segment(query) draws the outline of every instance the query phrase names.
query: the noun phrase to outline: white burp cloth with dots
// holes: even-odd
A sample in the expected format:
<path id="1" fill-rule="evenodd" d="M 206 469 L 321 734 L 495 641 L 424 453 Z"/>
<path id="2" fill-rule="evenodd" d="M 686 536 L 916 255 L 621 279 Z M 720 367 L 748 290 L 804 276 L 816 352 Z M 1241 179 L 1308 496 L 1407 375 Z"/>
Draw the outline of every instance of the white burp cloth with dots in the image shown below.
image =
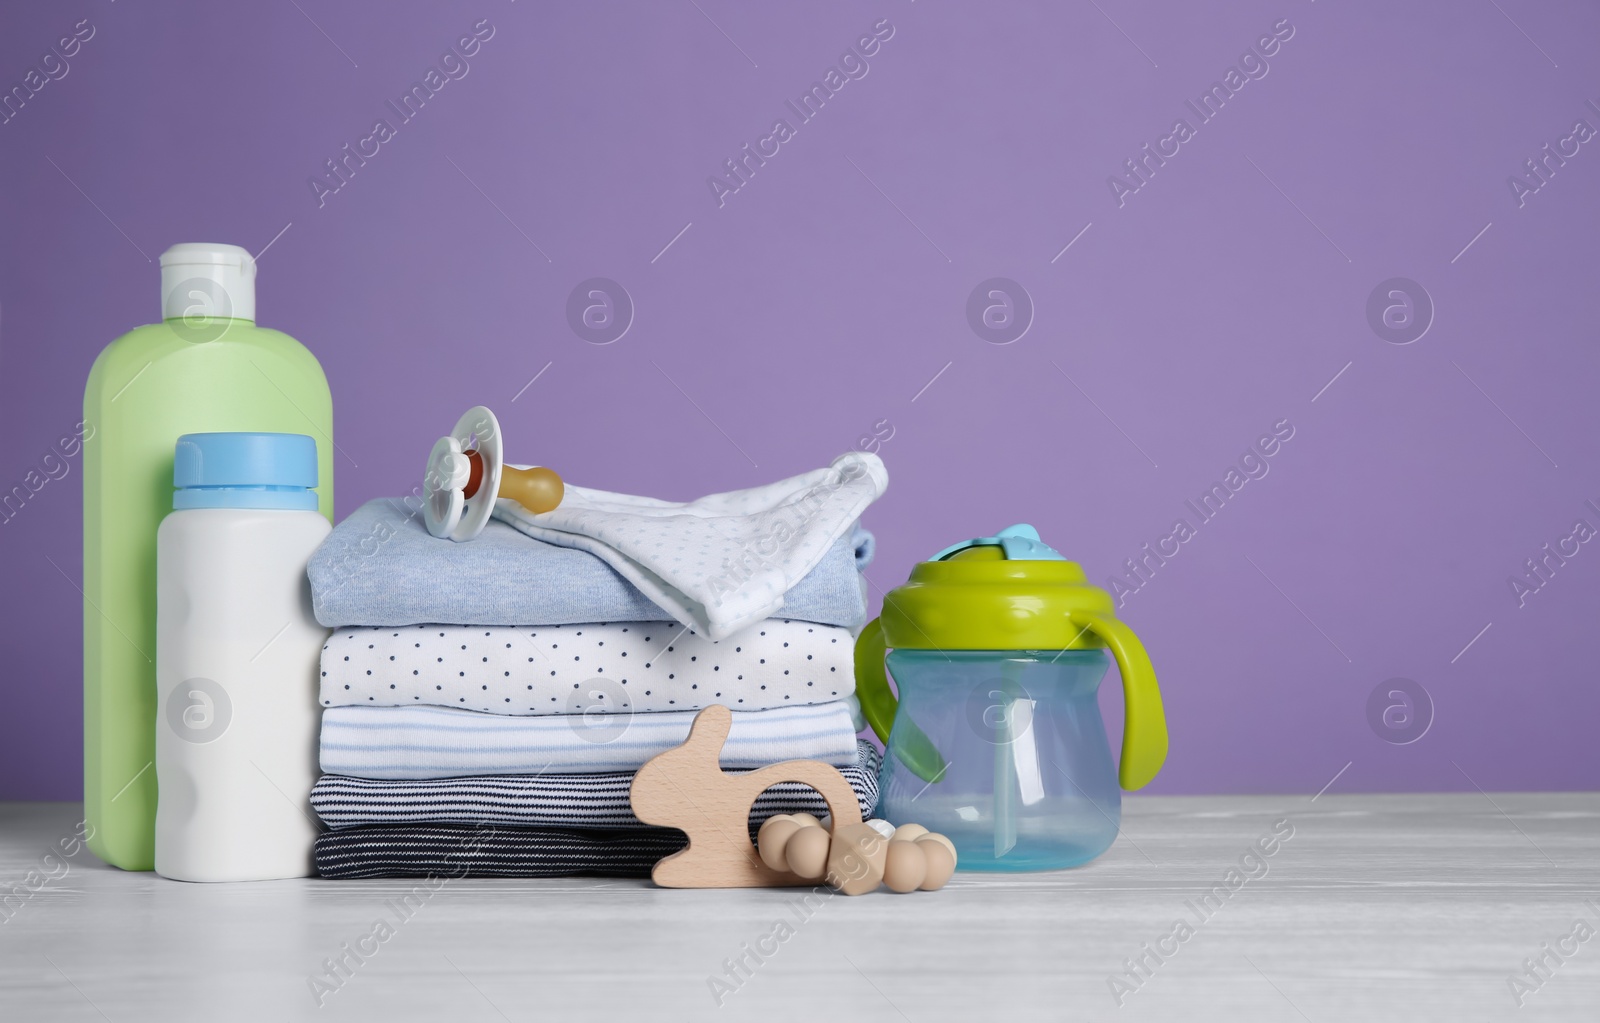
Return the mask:
<path id="1" fill-rule="evenodd" d="M 568 485 L 560 507 L 535 516 L 510 500 L 497 500 L 494 516 L 535 539 L 590 552 L 607 563 L 676 620 L 712 640 L 720 640 L 782 611 L 785 593 L 817 565 L 832 546 L 888 487 L 887 471 L 878 455 L 853 451 L 834 460 L 830 466 L 759 487 L 708 496 L 683 504 Z"/>
<path id="2" fill-rule="evenodd" d="M 443 706 L 508 715 L 594 714 L 697 710 L 714 703 L 745 711 L 847 700 L 854 692 L 853 637 L 846 628 L 771 618 L 718 642 L 671 621 L 515 627 L 429 625 L 343 628 L 331 635 L 321 654 L 320 702 L 322 706 Z"/>

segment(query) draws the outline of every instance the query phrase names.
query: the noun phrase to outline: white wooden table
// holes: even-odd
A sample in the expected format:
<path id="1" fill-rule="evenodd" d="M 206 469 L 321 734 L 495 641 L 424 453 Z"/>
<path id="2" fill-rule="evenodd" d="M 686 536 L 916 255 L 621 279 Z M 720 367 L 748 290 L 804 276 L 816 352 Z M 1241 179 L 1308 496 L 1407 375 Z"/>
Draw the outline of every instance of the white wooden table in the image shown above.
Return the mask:
<path id="1" fill-rule="evenodd" d="M 823 898 L 809 914 L 795 908 L 805 890 L 668 891 L 635 880 L 448 880 L 405 918 L 390 905 L 420 882 L 399 880 L 192 885 L 106 868 L 85 851 L 68 860 L 40 860 L 80 819 L 75 804 L 0 804 L 0 888 L 22 883 L 31 869 L 55 877 L 0 911 L 0 1020 L 580 1020 L 1090 1020 L 1600 1019 L 1600 794 L 1345 795 L 1128 799 L 1123 836 L 1101 860 L 1075 871 L 1013 875 L 961 874 L 939 894 Z M 771 952 L 717 1000 L 709 980 L 761 942 Z M 1231 878 L 1226 874 L 1280 819 L 1293 836 Z M 348 978 L 313 996 L 326 960 L 363 947 L 372 955 L 346 959 Z M 1237 888 L 1207 911 L 1200 896 L 1229 881 Z M 1594 941 L 1571 938 L 1579 920 L 1597 932 Z M 1549 963 L 1529 980 L 1524 960 L 1541 956 Z M 373 941 L 376 921 L 386 921 L 393 933 Z M 1147 964 L 1129 980 L 1127 959 Z M 794 933 L 773 941 L 779 920 Z M 1510 980 L 1524 980 L 1521 1008 Z"/>

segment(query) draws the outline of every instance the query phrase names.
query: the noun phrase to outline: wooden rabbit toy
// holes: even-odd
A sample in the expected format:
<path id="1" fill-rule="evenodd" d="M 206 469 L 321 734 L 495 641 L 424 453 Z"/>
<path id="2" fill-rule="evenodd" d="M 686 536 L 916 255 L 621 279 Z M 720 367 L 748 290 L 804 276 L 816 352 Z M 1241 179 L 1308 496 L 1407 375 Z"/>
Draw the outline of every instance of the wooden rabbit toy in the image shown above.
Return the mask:
<path id="1" fill-rule="evenodd" d="M 646 824 L 677 828 L 688 834 L 688 847 L 656 863 L 651 877 L 659 886 L 676 888 L 789 886 L 811 884 L 821 879 L 848 895 L 875 890 L 886 875 L 894 891 L 933 890 L 945 884 L 955 866 L 955 849 L 948 840 L 914 824 L 895 829 L 883 821 L 863 822 L 854 790 L 834 767 L 814 761 L 795 760 L 735 774 L 722 772 L 718 758 L 731 726 L 732 711 L 715 704 L 699 712 L 684 743 L 651 759 L 636 774 L 629 793 L 635 815 Z M 754 800 L 763 790 L 782 782 L 798 782 L 816 789 L 824 798 L 833 820 L 831 833 L 809 814 L 777 815 L 764 823 L 759 834 L 760 852 L 748 839 L 748 820 Z"/>

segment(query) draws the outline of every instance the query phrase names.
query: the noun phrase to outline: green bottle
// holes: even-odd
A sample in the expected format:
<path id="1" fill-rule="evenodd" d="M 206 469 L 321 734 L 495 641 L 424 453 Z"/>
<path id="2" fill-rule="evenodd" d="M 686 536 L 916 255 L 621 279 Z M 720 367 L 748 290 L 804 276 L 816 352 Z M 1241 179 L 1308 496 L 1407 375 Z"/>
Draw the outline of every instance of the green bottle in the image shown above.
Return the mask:
<path id="1" fill-rule="evenodd" d="M 108 864 L 129 870 L 152 870 L 157 790 L 155 755 L 156 532 L 172 505 L 175 441 L 185 433 L 252 431 L 309 434 L 318 444 L 319 512 L 333 520 L 332 407 L 326 377 L 314 356 L 293 337 L 255 325 L 255 261 L 247 250 L 233 245 L 186 243 L 172 247 L 160 256 L 164 322 L 135 328 L 106 347 L 92 366 L 85 392 L 83 434 L 91 439 L 84 447 L 84 751 L 85 809 L 91 850 Z"/>

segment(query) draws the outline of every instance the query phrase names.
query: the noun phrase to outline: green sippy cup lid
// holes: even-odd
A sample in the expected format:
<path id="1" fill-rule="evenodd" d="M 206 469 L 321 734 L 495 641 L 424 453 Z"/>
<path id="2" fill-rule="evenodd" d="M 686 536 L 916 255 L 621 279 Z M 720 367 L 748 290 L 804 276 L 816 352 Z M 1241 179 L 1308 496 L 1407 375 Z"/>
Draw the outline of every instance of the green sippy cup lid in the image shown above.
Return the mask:
<path id="1" fill-rule="evenodd" d="M 1114 604 L 1110 594 L 1088 581 L 1081 567 L 1043 542 L 1032 525 L 1018 524 L 991 536 L 972 539 L 948 547 L 913 568 L 908 581 L 885 595 L 881 622 L 890 646 L 904 648 L 982 650 L 1052 650 L 1098 648 L 1108 645 L 1099 632 L 1074 621 L 1074 614 L 1114 618 Z"/>

